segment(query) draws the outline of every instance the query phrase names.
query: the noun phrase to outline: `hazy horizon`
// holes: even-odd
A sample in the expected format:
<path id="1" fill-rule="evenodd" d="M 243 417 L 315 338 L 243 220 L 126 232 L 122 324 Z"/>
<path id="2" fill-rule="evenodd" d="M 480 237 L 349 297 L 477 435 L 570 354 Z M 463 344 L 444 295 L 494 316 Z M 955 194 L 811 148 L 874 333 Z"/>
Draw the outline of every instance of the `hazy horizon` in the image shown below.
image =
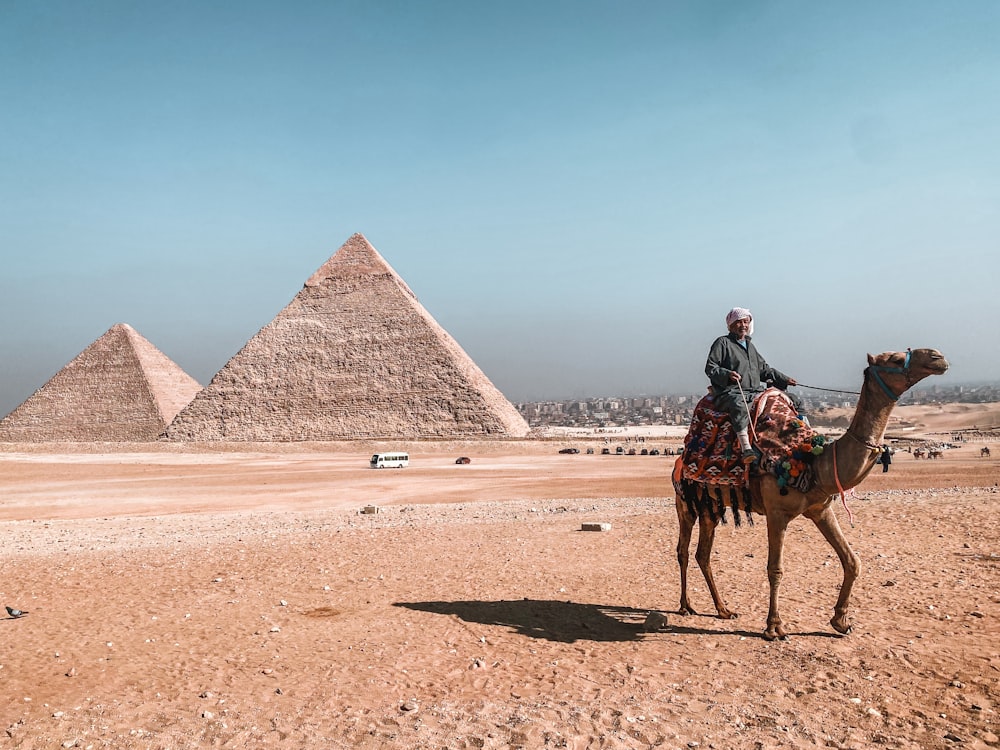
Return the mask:
<path id="1" fill-rule="evenodd" d="M 770 364 L 810 385 L 857 390 L 868 352 L 938 347 L 953 366 L 935 385 L 989 383 L 1000 367 L 1000 349 L 988 331 L 995 312 L 1000 228 L 1000 47 L 1000 5 L 983 0 L 948 6 L 919 1 L 819 6 L 789 2 L 512 2 L 499 5 L 433 0 L 416 4 L 371 0 L 147 4 L 54 2 L 5 4 L 0 32 L 0 238 L 5 253 L 0 288 L 0 416 L 9 413 L 115 323 L 128 323 L 203 385 L 295 296 L 307 278 L 354 233 L 361 231 L 500 390 L 513 402 L 611 395 L 696 393 L 705 389 L 704 357 L 733 305 L 755 312 L 755 342 Z"/>

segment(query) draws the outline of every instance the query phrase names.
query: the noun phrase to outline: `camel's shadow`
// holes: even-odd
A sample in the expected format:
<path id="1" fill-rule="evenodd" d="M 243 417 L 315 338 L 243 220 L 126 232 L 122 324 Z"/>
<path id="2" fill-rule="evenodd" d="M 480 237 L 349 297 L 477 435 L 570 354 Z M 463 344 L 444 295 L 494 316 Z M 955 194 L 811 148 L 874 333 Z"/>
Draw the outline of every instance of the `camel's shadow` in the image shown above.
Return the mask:
<path id="1" fill-rule="evenodd" d="M 493 601 L 458 601 L 396 602 L 393 606 L 444 615 L 452 615 L 466 622 L 508 627 L 516 633 L 527 637 L 565 643 L 580 641 L 614 642 L 640 640 L 644 637 L 662 635 L 714 635 L 761 639 L 764 635 L 759 631 L 750 631 L 728 627 L 732 621 L 722 621 L 710 615 L 695 615 L 684 617 L 668 611 L 669 625 L 662 631 L 649 633 L 644 630 L 644 623 L 650 610 L 611 605 L 579 603 L 568 601 L 521 599 Z M 723 627 L 710 628 L 697 626 L 698 619 L 709 619 Z M 839 637 L 835 634 L 817 632 L 798 632 L 791 635 Z"/>
<path id="2" fill-rule="evenodd" d="M 649 611 L 624 607 L 549 600 L 517 599 L 519 600 L 476 601 L 397 602 L 394 606 L 446 615 L 453 615 L 466 622 L 505 626 L 517 633 L 528 637 L 568 643 L 580 640 L 603 641 L 628 641 L 643 638 L 643 624 Z"/>

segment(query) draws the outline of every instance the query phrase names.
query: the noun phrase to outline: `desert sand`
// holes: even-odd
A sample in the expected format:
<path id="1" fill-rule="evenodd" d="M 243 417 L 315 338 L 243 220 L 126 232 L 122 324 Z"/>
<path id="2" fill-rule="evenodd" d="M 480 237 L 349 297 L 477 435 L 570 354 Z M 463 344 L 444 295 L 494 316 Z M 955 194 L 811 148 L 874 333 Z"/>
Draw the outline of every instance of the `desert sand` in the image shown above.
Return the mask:
<path id="1" fill-rule="evenodd" d="M 0 450 L 0 603 L 29 612 L 21 618 L 0 619 L 0 748 L 69 748 L 982 748 L 1000 745 L 1000 442 L 982 459 L 982 442 L 970 442 L 931 462 L 899 452 L 888 473 L 873 473 L 847 500 L 855 525 L 837 500 L 838 515 L 863 566 L 852 600 L 853 633 L 841 637 L 828 625 L 841 576 L 839 561 L 807 520 L 796 520 L 788 533 L 781 609 L 792 638 L 772 643 L 762 639 L 767 603 L 766 525 L 720 528 L 713 565 L 735 620 L 717 620 L 700 572 L 691 570 L 691 596 L 699 615 L 679 617 L 675 505 L 669 479 L 672 456 L 601 456 L 602 437 L 475 442 L 280 444 L 5 445 Z M 368 470 L 369 453 L 388 446 L 409 449 L 413 461 L 406 470 Z M 642 624 L 651 610 L 667 614 L 666 630 L 646 633 Z M 597 448 L 596 454 L 558 455 L 564 445 Z M 647 438 L 645 448 L 680 444 L 665 436 Z M 609 531 L 581 531 L 591 521 L 611 524 Z"/>

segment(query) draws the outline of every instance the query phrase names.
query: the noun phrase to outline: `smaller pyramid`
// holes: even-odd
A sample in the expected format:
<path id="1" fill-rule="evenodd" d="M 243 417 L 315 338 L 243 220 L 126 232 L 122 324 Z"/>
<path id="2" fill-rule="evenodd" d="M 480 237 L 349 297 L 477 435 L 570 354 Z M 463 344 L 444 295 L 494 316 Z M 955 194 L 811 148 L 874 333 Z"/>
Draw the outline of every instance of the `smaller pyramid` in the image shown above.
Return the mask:
<path id="1" fill-rule="evenodd" d="M 0 442 L 141 442 L 157 440 L 175 416 L 201 390 L 201 386 L 147 340 L 127 324 L 116 324 L 89 346 L 0 422 Z"/>

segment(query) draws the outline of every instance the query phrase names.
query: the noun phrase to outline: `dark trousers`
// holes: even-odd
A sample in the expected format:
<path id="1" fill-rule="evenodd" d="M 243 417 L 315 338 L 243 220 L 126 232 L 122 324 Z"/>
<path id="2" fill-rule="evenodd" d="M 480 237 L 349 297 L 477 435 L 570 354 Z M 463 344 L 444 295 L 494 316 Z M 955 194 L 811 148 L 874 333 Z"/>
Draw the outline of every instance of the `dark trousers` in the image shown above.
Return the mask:
<path id="1" fill-rule="evenodd" d="M 735 384 L 714 394 L 714 403 L 716 408 L 729 414 L 732 423 L 737 433 L 748 429 L 750 421 L 750 404 L 764 389 L 756 391 L 741 390 L 739 386 Z M 798 413 L 802 413 L 801 403 L 795 395 L 784 391 Z"/>
<path id="2" fill-rule="evenodd" d="M 756 396 L 756 392 L 742 391 L 735 385 L 714 394 L 714 404 L 717 410 L 727 412 L 737 433 L 748 430 L 750 421 L 748 404 L 743 395 L 751 401 Z"/>

